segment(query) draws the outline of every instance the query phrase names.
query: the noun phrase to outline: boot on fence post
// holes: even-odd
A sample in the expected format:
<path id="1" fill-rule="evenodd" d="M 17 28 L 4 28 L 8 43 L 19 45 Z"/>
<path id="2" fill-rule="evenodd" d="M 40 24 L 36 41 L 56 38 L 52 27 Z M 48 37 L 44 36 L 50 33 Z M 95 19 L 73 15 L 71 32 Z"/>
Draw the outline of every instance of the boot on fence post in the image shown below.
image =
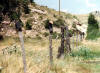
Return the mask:
<path id="1" fill-rule="evenodd" d="M 52 38 L 53 28 L 52 24 L 54 23 L 51 21 L 49 21 L 49 33 L 50 31 L 49 38 L 49 51 L 50 63 L 51 67 L 53 64 L 53 55 L 52 42 Z"/>
<path id="2" fill-rule="evenodd" d="M 65 44 L 67 53 L 70 53 L 71 52 L 70 41 L 70 35 L 68 30 L 68 26 L 65 27 L 66 33 L 66 46 Z"/>
<path id="3" fill-rule="evenodd" d="M 16 30 L 18 33 L 21 44 L 21 49 L 22 47 L 21 51 L 22 49 L 22 56 L 24 68 L 24 73 L 27 73 L 26 66 L 26 57 L 25 52 L 24 43 L 22 31 L 22 26 L 20 21 L 18 20 L 17 20 L 15 25 L 16 29 Z"/>
<path id="4" fill-rule="evenodd" d="M 61 28 L 61 45 L 58 49 L 58 53 L 57 58 L 60 58 L 64 53 L 64 29 L 65 29 L 63 25 Z"/>

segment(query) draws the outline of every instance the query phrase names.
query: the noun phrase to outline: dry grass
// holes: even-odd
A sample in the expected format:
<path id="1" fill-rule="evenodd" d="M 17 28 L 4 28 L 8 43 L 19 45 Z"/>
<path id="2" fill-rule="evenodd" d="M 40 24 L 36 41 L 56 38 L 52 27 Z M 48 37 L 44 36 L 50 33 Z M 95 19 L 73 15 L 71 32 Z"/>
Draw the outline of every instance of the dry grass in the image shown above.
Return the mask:
<path id="1" fill-rule="evenodd" d="M 94 68 L 94 65 L 82 63 L 75 58 L 73 58 L 69 56 L 67 58 L 63 59 L 63 58 L 58 60 L 57 58 L 56 60 L 57 52 L 58 48 L 60 44 L 60 40 L 53 40 L 53 48 L 54 64 L 52 68 L 50 67 L 49 60 L 49 47 L 48 49 L 49 45 L 48 47 L 49 42 L 48 39 L 41 40 L 35 39 L 26 39 L 25 42 L 26 55 L 27 61 L 27 73 L 94 73 L 92 67 Z M 0 52 L 0 67 L 1 65 L 4 69 L 3 68 L 2 73 L 23 73 L 23 68 L 22 57 L 20 53 L 9 55 L 2 55 Z M 18 39 L 16 43 L 15 39 L 10 39 L 12 38 L 8 39 L 4 41 L 0 42 L 0 49 L 2 49 L 2 48 L 12 44 L 15 43 L 19 46 L 20 42 L 19 44 Z M 92 46 L 96 47 L 94 43 L 94 46 L 89 40 L 88 43 L 86 40 L 87 44 L 84 43 L 86 42 L 82 43 L 86 45 L 89 44 L 88 46 L 90 46 L 92 44 Z M 97 50 L 99 46 L 98 44 L 97 48 Z M 97 42 L 93 42 L 95 43 Z"/>

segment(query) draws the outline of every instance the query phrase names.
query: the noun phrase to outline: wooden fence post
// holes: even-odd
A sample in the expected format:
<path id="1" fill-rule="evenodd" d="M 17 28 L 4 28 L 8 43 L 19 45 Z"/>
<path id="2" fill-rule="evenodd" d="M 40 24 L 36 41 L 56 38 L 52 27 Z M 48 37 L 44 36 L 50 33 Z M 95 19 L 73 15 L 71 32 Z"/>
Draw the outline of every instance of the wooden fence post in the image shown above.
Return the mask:
<path id="1" fill-rule="evenodd" d="M 58 49 L 58 53 L 57 58 L 60 58 L 64 53 L 64 29 L 65 29 L 63 25 L 61 28 L 61 45 Z"/>
<path id="2" fill-rule="evenodd" d="M 52 47 L 52 35 L 50 33 L 49 38 L 49 49 L 50 61 L 51 66 L 53 63 L 53 55 L 51 54 L 53 54 L 52 50 L 53 52 Z"/>
<path id="3" fill-rule="evenodd" d="M 27 72 L 26 67 L 26 57 L 24 45 L 23 35 L 22 32 L 18 32 L 21 44 L 22 51 L 22 55 L 24 67 L 24 73 L 27 73 L 26 70 Z"/>
<path id="4" fill-rule="evenodd" d="M 23 38 L 22 29 L 21 22 L 18 20 L 15 25 L 16 29 L 18 33 L 21 44 L 21 49 L 22 47 L 21 51 L 22 49 L 22 56 L 24 68 L 24 73 L 27 73 L 26 66 L 26 57 L 25 53 L 24 42 Z"/>
<path id="5" fill-rule="evenodd" d="M 73 48 L 74 50 L 74 46 L 75 42 L 74 40 L 75 36 L 74 38 L 74 32 L 73 35 Z"/>
<path id="6" fill-rule="evenodd" d="M 70 38 L 68 28 L 68 26 L 65 27 L 66 33 L 66 49 L 67 53 L 70 53 L 71 51 L 70 42 Z"/>
<path id="7" fill-rule="evenodd" d="M 49 38 L 49 52 L 50 62 L 51 68 L 53 64 L 53 54 L 52 43 L 52 39 L 53 27 L 51 22 L 49 22 L 49 33 L 50 31 Z"/>
<path id="8" fill-rule="evenodd" d="M 78 45 L 78 32 L 76 32 L 76 49 Z"/>

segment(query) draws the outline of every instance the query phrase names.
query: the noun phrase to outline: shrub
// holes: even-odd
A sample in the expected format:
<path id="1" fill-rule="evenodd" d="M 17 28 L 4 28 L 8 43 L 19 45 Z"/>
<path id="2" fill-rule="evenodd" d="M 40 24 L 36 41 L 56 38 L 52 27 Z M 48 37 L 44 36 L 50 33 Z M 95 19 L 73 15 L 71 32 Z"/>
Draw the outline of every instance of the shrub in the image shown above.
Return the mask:
<path id="1" fill-rule="evenodd" d="M 55 31 L 52 35 L 52 38 L 54 39 L 58 38 L 57 39 L 61 38 L 61 34 L 56 32 Z"/>
<path id="2" fill-rule="evenodd" d="M 38 17 L 40 18 L 41 21 L 43 18 L 43 16 Z"/>
<path id="3" fill-rule="evenodd" d="M 64 25 L 65 23 L 66 22 L 62 19 L 60 18 L 55 21 L 54 22 L 53 26 L 58 27 L 59 29 L 59 27 Z"/>
<path id="4" fill-rule="evenodd" d="M 76 24 L 74 22 L 72 25 L 73 28 L 76 28 Z"/>
<path id="5" fill-rule="evenodd" d="M 26 25 L 26 30 L 31 30 L 32 28 L 32 26 L 30 20 L 27 20 Z"/>
<path id="6" fill-rule="evenodd" d="M 46 37 L 49 36 L 49 33 L 46 32 L 42 34 Z"/>
<path id="7" fill-rule="evenodd" d="M 41 40 L 43 38 L 37 34 L 36 37 L 36 39 Z"/>
<path id="8" fill-rule="evenodd" d="M 93 51 L 89 48 L 83 46 L 81 47 L 77 50 L 75 52 L 75 50 L 71 52 L 70 56 L 75 57 L 80 57 L 84 59 L 89 59 L 96 58 L 100 56 L 100 52 L 94 51 Z"/>
<path id="9" fill-rule="evenodd" d="M 67 14 L 66 15 L 66 19 L 69 18 L 70 19 L 74 17 L 69 13 Z"/>
<path id="10" fill-rule="evenodd" d="M 100 36 L 99 33 L 99 25 L 97 24 L 99 24 L 97 20 L 96 20 L 94 15 L 92 14 L 90 14 L 88 18 L 88 22 L 87 35 L 86 39 L 90 39 L 93 40 L 99 37 Z"/>
<path id="11" fill-rule="evenodd" d="M 74 15 L 73 18 L 78 19 L 77 16 Z"/>
<path id="12" fill-rule="evenodd" d="M 11 21 L 18 19 L 19 19 L 19 15 L 15 12 L 10 12 L 10 15 L 9 16 Z"/>
<path id="13" fill-rule="evenodd" d="M 57 32 L 55 32 L 52 34 L 52 38 L 55 39 L 56 39 L 57 35 L 58 35 Z"/>
<path id="14" fill-rule="evenodd" d="M 24 11 L 25 14 L 29 14 L 30 12 L 30 10 L 27 4 L 26 3 L 23 5 Z"/>
<path id="15" fill-rule="evenodd" d="M 53 17 L 57 18 L 56 17 L 58 16 L 54 14 Z"/>
<path id="16" fill-rule="evenodd" d="M 49 29 L 49 19 L 48 19 L 44 21 L 44 25 L 46 29 Z"/>

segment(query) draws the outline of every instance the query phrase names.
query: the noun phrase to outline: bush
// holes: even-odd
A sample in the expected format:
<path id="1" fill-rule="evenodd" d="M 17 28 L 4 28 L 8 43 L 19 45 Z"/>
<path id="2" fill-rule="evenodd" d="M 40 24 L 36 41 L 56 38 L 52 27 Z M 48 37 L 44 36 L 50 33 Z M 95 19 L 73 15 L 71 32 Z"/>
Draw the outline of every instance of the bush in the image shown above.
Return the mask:
<path id="1" fill-rule="evenodd" d="M 88 26 L 87 31 L 87 35 L 86 39 L 90 39 L 93 40 L 99 37 L 100 36 L 99 33 L 99 24 L 97 20 L 96 20 L 94 15 L 92 14 L 90 14 L 88 20 Z"/>
<path id="2" fill-rule="evenodd" d="M 10 15 L 9 16 L 11 21 L 18 19 L 19 19 L 19 15 L 15 12 L 10 12 Z"/>
<path id="3" fill-rule="evenodd" d="M 30 10 L 27 4 L 26 3 L 23 5 L 24 11 L 25 14 L 29 14 L 30 12 Z"/>
<path id="4" fill-rule="evenodd" d="M 57 18 L 56 17 L 58 16 L 54 14 L 53 17 Z"/>
<path id="5" fill-rule="evenodd" d="M 46 37 L 49 36 L 49 33 L 46 32 L 42 34 Z"/>
<path id="6" fill-rule="evenodd" d="M 53 26 L 58 27 L 58 28 L 64 25 L 65 23 L 66 22 L 62 19 L 60 18 L 55 21 L 54 22 Z"/>
<path id="7" fill-rule="evenodd" d="M 57 35 L 58 35 L 57 32 L 54 32 L 52 35 L 52 39 L 56 39 Z"/>
<path id="8" fill-rule="evenodd" d="M 88 34 L 86 38 L 86 39 L 90 40 L 94 40 L 98 38 L 99 36 L 100 38 L 100 32 L 98 32 L 98 29 L 94 29 L 94 31 L 92 28 L 91 32 L 88 32 Z M 93 31 L 92 32 L 92 30 L 93 30 Z"/>
<path id="9" fill-rule="evenodd" d="M 77 16 L 74 15 L 73 18 L 78 19 Z"/>
<path id="10" fill-rule="evenodd" d="M 40 18 L 41 21 L 43 18 L 43 16 L 38 17 Z"/>
<path id="11" fill-rule="evenodd" d="M 49 19 L 48 19 L 44 21 L 44 25 L 46 29 L 49 29 Z"/>
<path id="12" fill-rule="evenodd" d="M 66 19 L 70 18 L 69 19 L 73 18 L 73 16 L 69 13 L 67 14 L 66 15 Z"/>
<path id="13" fill-rule="evenodd" d="M 70 56 L 75 57 L 80 57 L 84 59 L 89 59 L 96 58 L 100 56 L 100 52 L 94 51 L 93 51 L 89 48 L 83 46 L 81 47 L 76 51 L 75 50 L 71 52 Z"/>
<path id="14" fill-rule="evenodd" d="M 26 30 L 31 30 L 32 28 L 32 26 L 30 20 L 27 20 L 26 25 Z"/>
<path id="15" fill-rule="evenodd" d="M 36 37 L 36 39 L 41 40 L 43 38 L 37 34 Z"/>
<path id="16" fill-rule="evenodd" d="M 61 38 L 61 34 L 56 32 L 55 31 L 52 35 L 52 38 L 54 39 L 58 38 L 57 39 Z"/>

